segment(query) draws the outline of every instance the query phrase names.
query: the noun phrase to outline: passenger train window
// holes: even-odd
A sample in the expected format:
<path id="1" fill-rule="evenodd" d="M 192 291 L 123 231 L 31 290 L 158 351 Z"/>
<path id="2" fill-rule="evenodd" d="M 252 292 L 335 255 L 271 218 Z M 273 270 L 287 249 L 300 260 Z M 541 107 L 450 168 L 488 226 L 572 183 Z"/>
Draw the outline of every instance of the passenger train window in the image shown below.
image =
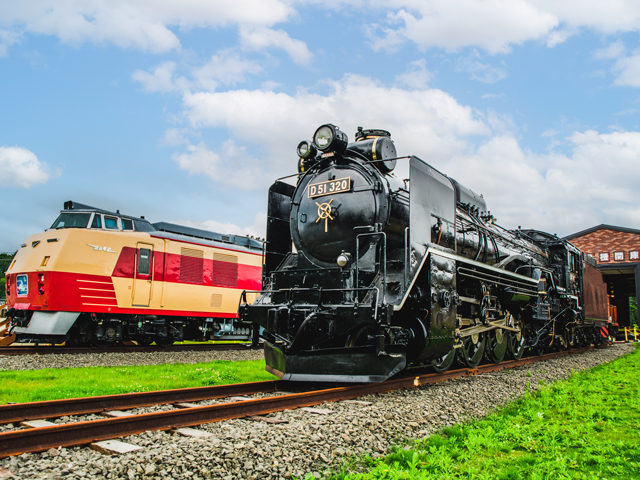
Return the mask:
<path id="1" fill-rule="evenodd" d="M 91 225 L 91 228 L 102 228 L 102 226 L 101 215 L 96 213 L 94 216 L 93 221 Z"/>
<path id="2" fill-rule="evenodd" d="M 139 248 L 138 271 L 138 275 L 149 275 L 150 271 L 151 250 L 149 249 Z"/>
<path id="3" fill-rule="evenodd" d="M 122 229 L 125 230 L 133 230 L 133 224 L 132 220 L 123 218 L 122 220 L 121 218 L 122 225 Z"/>
<path id="4" fill-rule="evenodd" d="M 118 218 L 105 216 L 104 218 L 105 226 L 106 229 L 118 229 L 117 219 Z"/>

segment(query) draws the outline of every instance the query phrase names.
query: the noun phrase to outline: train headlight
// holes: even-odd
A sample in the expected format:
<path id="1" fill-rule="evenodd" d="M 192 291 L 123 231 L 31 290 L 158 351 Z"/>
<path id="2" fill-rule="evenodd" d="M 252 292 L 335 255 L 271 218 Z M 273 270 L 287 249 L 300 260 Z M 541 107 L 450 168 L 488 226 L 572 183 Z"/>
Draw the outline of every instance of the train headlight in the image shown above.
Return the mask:
<path id="1" fill-rule="evenodd" d="M 331 124 L 325 124 L 318 128 L 314 134 L 313 141 L 317 148 L 322 151 L 335 151 L 341 154 L 346 149 L 348 142 L 347 135 L 337 127 Z"/>
<path id="2" fill-rule="evenodd" d="M 310 142 L 305 140 L 299 143 L 296 152 L 299 156 L 298 167 L 298 172 L 302 173 L 308 170 L 316 162 L 315 158 L 317 153 L 316 147 Z"/>
<path id="3" fill-rule="evenodd" d="M 305 140 L 299 143 L 297 149 L 297 153 L 299 157 L 305 159 L 309 159 L 315 157 L 316 153 L 317 153 L 316 149 L 310 142 Z"/>
<path id="4" fill-rule="evenodd" d="M 343 252 L 338 256 L 337 261 L 338 266 L 342 267 L 346 267 L 350 264 L 351 260 L 351 256 L 349 253 Z"/>

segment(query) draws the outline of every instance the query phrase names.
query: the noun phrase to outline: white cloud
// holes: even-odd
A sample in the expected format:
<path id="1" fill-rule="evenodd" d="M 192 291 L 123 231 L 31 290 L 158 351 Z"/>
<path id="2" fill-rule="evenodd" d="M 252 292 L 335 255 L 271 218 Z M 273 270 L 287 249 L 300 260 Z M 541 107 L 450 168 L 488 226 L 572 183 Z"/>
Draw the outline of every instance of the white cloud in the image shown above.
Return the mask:
<path id="1" fill-rule="evenodd" d="M 469 108 L 458 104 L 452 96 L 440 90 L 427 88 L 406 90 L 396 87 L 386 87 L 367 77 L 349 75 L 338 81 L 328 82 L 330 91 L 326 96 L 301 90 L 293 95 L 261 90 L 238 90 L 222 92 L 186 93 L 183 98 L 186 118 L 194 129 L 209 127 L 227 129 L 234 140 L 240 144 L 251 145 L 259 151 L 259 158 L 244 157 L 241 162 L 231 161 L 227 156 L 191 146 L 188 154 L 176 155 L 186 165 L 200 164 L 213 165 L 217 173 L 225 163 L 234 168 L 241 164 L 250 174 L 243 178 L 244 188 L 259 188 L 274 178 L 294 172 L 296 159 L 294 152 L 295 147 L 302 139 L 310 139 L 317 126 L 329 122 L 339 125 L 352 139 L 358 125 L 367 128 L 383 128 L 390 131 L 398 146 L 400 154 L 415 154 L 438 160 L 473 149 L 464 137 L 490 134 L 490 129 Z M 215 172 L 213 179 L 219 181 L 221 177 Z M 195 155 L 203 160 L 196 161 Z"/>
<path id="2" fill-rule="evenodd" d="M 94 1 L 76 0 L 31 0 L 27 2 L 3 2 L 0 18 L 0 25 L 34 34 L 55 35 L 64 43 L 77 44 L 84 42 L 111 43 L 124 48 L 133 48 L 156 53 L 180 48 L 180 41 L 171 28 L 181 29 L 217 27 L 229 25 L 270 26 L 288 19 L 295 12 L 284 0 L 245 0 L 241 2 L 231 2 L 224 0 L 127 0 Z"/>
<path id="3" fill-rule="evenodd" d="M 256 74 L 262 71 L 262 67 L 258 63 L 240 57 L 232 51 L 224 50 L 214 55 L 206 64 L 196 67 L 186 67 L 190 72 L 191 80 L 176 74 L 177 64 L 171 61 L 162 62 L 154 67 L 149 71 L 137 70 L 132 74 L 132 79 L 142 85 L 144 90 L 148 92 L 165 92 L 178 91 L 183 92 L 195 88 L 200 88 L 211 91 L 215 91 L 219 83 L 227 85 L 245 81 L 245 74 Z"/>
<path id="4" fill-rule="evenodd" d="M 474 154 L 452 158 L 441 167 L 443 171 L 473 190 L 484 195 L 489 208 L 498 218 L 500 224 L 510 228 L 519 226 L 543 229 L 564 235 L 601 223 L 607 223 L 631 227 L 637 226 L 640 219 L 640 195 L 636 184 L 640 174 L 640 132 L 619 132 L 604 134 L 590 130 L 583 132 L 576 132 L 567 139 L 572 152 L 568 155 L 551 153 L 539 155 L 523 150 L 512 135 L 495 136 L 479 147 Z"/>
<path id="5" fill-rule="evenodd" d="M 292 39 L 284 30 L 275 30 L 264 27 L 241 27 L 240 32 L 240 40 L 243 47 L 249 50 L 262 50 L 274 47 L 282 49 L 287 52 L 294 62 L 301 64 L 307 64 L 312 60 L 313 56 L 304 42 L 296 39 Z"/>
<path id="6" fill-rule="evenodd" d="M 605 48 L 596 50 L 593 55 L 594 59 L 603 61 L 614 60 L 611 69 L 616 76 L 614 81 L 614 85 L 623 86 L 640 87 L 640 49 L 636 49 L 627 55 L 627 50 L 623 41 L 619 39 L 610 44 Z"/>
<path id="7" fill-rule="evenodd" d="M 370 0 L 370 6 L 388 10 L 389 26 L 370 29 L 370 38 L 375 49 L 394 49 L 402 42 L 409 41 L 424 49 L 434 47 L 452 51 L 467 47 L 479 47 L 491 54 L 508 53 L 512 46 L 533 40 L 545 41 L 548 46 L 552 47 L 585 29 L 605 34 L 640 31 L 640 3 L 634 0 L 614 0 L 607 2 L 600 0 L 462 0 L 456 1 L 444 0 Z"/>
<path id="8" fill-rule="evenodd" d="M 423 58 L 419 60 L 410 63 L 411 67 L 408 71 L 395 77 L 396 82 L 407 87 L 420 89 L 426 87 L 428 83 L 434 75 L 426 69 L 426 62 Z"/>
<path id="9" fill-rule="evenodd" d="M 140 70 L 136 70 L 132 75 L 132 79 L 142 84 L 145 91 L 150 92 L 168 92 L 188 87 L 188 81 L 181 76 L 178 80 L 174 79 L 174 73 L 176 69 L 175 62 L 168 61 L 160 64 L 153 68 L 152 73 Z"/>
<path id="10" fill-rule="evenodd" d="M 597 60 L 606 60 L 617 59 L 625 55 L 626 49 L 624 42 L 620 38 L 616 41 L 611 43 L 608 47 L 601 49 L 596 50 L 594 53 L 594 58 Z"/>
<path id="11" fill-rule="evenodd" d="M 471 78 L 485 83 L 492 84 L 506 78 L 507 74 L 505 67 L 497 67 L 489 64 L 483 63 L 478 60 L 479 54 L 475 51 L 470 57 L 459 59 L 457 66 L 457 71 L 464 71 L 471 74 Z"/>
<path id="12" fill-rule="evenodd" d="M 619 74 L 614 82 L 615 85 L 623 86 L 640 87 L 640 50 L 636 50 L 629 56 L 617 59 L 613 67 L 613 71 Z"/>
<path id="13" fill-rule="evenodd" d="M 246 74 L 256 74 L 262 72 L 262 67 L 256 62 L 246 59 L 240 58 L 236 52 L 229 50 L 224 50 L 214 55 L 205 65 L 193 69 L 192 74 L 197 84 L 206 89 L 212 91 L 216 89 L 219 82 L 226 85 L 233 85 L 244 82 Z"/>
<path id="14" fill-rule="evenodd" d="M 437 47 L 452 51 L 469 46 L 478 46 L 492 54 L 508 52 L 512 44 L 520 44 L 528 40 L 544 37 L 560 23 L 557 17 L 538 8 L 530 2 L 523 0 L 461 0 L 454 2 L 447 0 L 393 0 L 384 3 L 390 8 L 398 8 L 397 12 L 389 13 L 390 22 L 402 24 L 398 29 L 382 28 L 385 35 L 371 40 L 375 48 L 386 48 L 388 43 L 393 46 L 404 40 L 412 41 L 422 48 Z M 379 5 L 383 2 L 373 2 Z"/>
<path id="15" fill-rule="evenodd" d="M 15 146 L 13 147 L 0 147 L 0 181 L 0 187 L 15 186 L 22 188 L 29 188 L 37 184 L 44 184 L 49 180 L 50 175 L 46 170 L 46 164 L 41 163 L 35 154 L 27 149 Z"/>
<path id="16" fill-rule="evenodd" d="M 0 57 L 5 57 L 8 53 L 8 47 L 15 43 L 19 41 L 20 37 L 20 33 L 0 29 Z"/>
<path id="17" fill-rule="evenodd" d="M 194 146 L 187 141 L 186 152 L 180 154 L 174 153 L 171 158 L 178 164 L 180 169 L 188 171 L 189 174 L 204 175 L 217 182 L 229 187 L 233 187 L 245 190 L 251 189 L 257 185 L 264 185 L 265 179 L 260 176 L 256 179 L 256 174 L 259 170 L 253 169 L 249 166 L 256 164 L 256 160 L 246 153 L 246 147 L 238 146 L 230 139 L 223 143 L 220 153 L 213 151 L 203 141 Z"/>
<path id="18" fill-rule="evenodd" d="M 507 96 L 503 93 L 498 94 L 492 93 L 486 93 L 488 94 L 483 94 L 481 98 L 484 99 L 503 99 Z"/>

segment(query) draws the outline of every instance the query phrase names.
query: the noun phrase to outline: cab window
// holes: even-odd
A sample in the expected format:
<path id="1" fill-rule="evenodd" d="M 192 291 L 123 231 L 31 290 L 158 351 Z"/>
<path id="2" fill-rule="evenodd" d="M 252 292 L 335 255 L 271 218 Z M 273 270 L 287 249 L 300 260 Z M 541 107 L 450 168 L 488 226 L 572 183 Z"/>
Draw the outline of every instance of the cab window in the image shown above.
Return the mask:
<path id="1" fill-rule="evenodd" d="M 121 219 L 122 225 L 122 229 L 125 230 L 133 230 L 133 224 L 132 220 L 123 218 Z"/>
<path id="2" fill-rule="evenodd" d="M 147 232 L 151 232 L 155 231 L 155 229 L 151 224 L 146 221 L 134 220 L 135 228 L 136 231 Z"/>
<path id="3" fill-rule="evenodd" d="M 102 224 L 101 215 L 96 213 L 94 216 L 91 226 L 91 228 L 96 228 L 100 229 L 102 228 Z"/>
<path id="4" fill-rule="evenodd" d="M 113 217 L 105 216 L 104 218 L 105 228 L 108 229 L 113 229 L 117 230 L 118 228 L 117 218 Z"/>
<path id="5" fill-rule="evenodd" d="M 53 229 L 72 228 L 87 228 L 91 215 L 91 213 L 62 213 L 54 223 L 51 228 Z"/>

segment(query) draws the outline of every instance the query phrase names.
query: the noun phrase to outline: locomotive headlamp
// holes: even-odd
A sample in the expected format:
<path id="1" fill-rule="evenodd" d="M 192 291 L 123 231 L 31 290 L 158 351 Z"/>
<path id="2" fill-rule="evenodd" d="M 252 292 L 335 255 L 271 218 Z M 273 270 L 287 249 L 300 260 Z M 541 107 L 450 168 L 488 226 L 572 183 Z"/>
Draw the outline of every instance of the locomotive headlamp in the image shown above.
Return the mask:
<path id="1" fill-rule="evenodd" d="M 351 261 L 351 256 L 349 253 L 343 252 L 338 256 L 337 261 L 338 266 L 343 267 L 345 267 L 349 265 Z"/>
<path id="2" fill-rule="evenodd" d="M 306 171 L 316 163 L 316 158 L 317 150 L 314 145 L 310 142 L 305 140 L 305 141 L 300 142 L 296 150 L 297 155 L 299 156 L 298 165 L 298 172 L 302 173 Z"/>
<path id="3" fill-rule="evenodd" d="M 335 151 L 341 154 L 346 149 L 348 142 L 347 135 L 337 127 L 331 124 L 325 124 L 318 128 L 315 133 L 313 139 L 315 146 L 322 151 Z"/>
<path id="4" fill-rule="evenodd" d="M 300 142 L 297 148 L 297 153 L 299 157 L 305 159 L 309 159 L 315 157 L 317 150 L 310 142 L 305 140 L 305 141 Z"/>

